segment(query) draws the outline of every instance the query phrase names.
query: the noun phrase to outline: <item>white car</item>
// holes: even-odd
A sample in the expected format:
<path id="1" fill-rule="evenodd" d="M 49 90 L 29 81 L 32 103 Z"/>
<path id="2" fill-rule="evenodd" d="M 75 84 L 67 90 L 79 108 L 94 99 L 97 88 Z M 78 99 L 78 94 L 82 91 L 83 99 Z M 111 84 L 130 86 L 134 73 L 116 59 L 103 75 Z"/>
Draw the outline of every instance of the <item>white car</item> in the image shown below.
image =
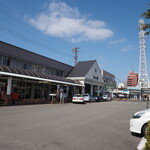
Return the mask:
<path id="1" fill-rule="evenodd" d="M 107 95 L 104 95 L 103 98 L 105 101 L 111 101 L 111 97 Z"/>
<path id="2" fill-rule="evenodd" d="M 85 103 L 84 98 L 83 100 L 83 95 L 81 94 L 75 94 L 72 99 L 72 103 Z"/>
<path id="3" fill-rule="evenodd" d="M 135 113 L 130 120 L 130 130 L 132 133 L 136 133 L 141 134 L 144 136 L 146 135 L 147 124 L 149 120 L 150 122 L 150 109 L 145 109 L 147 110 L 140 111 Z"/>
<path id="4" fill-rule="evenodd" d="M 83 97 L 84 101 L 87 102 L 94 102 L 95 100 L 95 98 L 91 95 L 87 94 L 84 94 Z"/>

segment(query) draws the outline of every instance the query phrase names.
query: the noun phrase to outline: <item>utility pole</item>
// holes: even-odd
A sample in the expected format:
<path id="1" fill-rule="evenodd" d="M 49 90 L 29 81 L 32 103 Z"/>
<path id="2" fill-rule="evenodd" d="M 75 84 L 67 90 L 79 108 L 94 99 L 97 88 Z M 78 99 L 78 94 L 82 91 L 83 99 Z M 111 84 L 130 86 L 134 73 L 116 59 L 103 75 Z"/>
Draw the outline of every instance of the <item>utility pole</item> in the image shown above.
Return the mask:
<path id="1" fill-rule="evenodd" d="M 77 53 L 80 51 L 77 49 L 81 49 L 77 47 L 76 47 L 74 48 L 73 49 L 74 54 L 75 52 L 74 59 L 74 67 L 77 63 L 78 58 Z"/>

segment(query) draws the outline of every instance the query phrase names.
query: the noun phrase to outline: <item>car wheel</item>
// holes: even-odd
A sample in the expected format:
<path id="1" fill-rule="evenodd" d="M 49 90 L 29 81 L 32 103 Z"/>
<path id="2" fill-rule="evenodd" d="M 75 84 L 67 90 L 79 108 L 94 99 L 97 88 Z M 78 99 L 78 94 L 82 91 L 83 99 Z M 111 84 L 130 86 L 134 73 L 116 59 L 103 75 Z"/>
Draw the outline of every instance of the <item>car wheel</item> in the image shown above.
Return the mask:
<path id="1" fill-rule="evenodd" d="M 142 135 L 145 136 L 146 136 L 147 132 L 147 126 L 149 125 L 145 124 L 142 128 Z"/>

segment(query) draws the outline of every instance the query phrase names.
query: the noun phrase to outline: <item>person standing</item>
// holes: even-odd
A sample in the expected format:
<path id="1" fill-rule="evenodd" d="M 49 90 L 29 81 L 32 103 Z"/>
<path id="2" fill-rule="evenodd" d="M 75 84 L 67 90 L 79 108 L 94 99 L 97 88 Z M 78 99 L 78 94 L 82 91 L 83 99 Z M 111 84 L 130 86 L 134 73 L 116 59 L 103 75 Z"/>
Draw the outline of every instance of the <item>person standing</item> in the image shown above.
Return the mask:
<path id="1" fill-rule="evenodd" d="M 60 103 L 64 103 L 64 95 L 63 91 L 64 91 L 61 87 L 60 92 Z"/>

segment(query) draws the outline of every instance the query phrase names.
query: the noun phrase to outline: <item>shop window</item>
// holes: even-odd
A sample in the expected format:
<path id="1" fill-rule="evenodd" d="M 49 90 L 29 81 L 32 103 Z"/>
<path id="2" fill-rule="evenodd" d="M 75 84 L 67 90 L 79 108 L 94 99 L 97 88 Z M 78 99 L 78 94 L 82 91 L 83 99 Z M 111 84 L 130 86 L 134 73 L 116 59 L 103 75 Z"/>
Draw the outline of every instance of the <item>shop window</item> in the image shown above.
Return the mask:
<path id="1" fill-rule="evenodd" d="M 56 75 L 56 70 L 54 69 L 50 70 L 52 71 L 51 74 L 52 75 Z"/>
<path id="2" fill-rule="evenodd" d="M 0 56 L 0 64 L 2 64 L 2 56 Z"/>
<path id="3" fill-rule="evenodd" d="M 32 70 L 32 64 L 30 62 L 28 65 L 28 69 L 31 70 Z"/>
<path id="4" fill-rule="evenodd" d="M 59 72 L 60 71 L 56 70 L 56 76 L 59 76 Z"/>
<path id="5" fill-rule="evenodd" d="M 50 69 L 46 69 L 46 74 L 50 74 Z"/>
<path id="6" fill-rule="evenodd" d="M 7 66 L 10 66 L 11 58 L 9 56 L 7 59 Z"/>
<path id="7" fill-rule="evenodd" d="M 5 65 L 10 66 L 10 62 L 11 58 L 10 57 L 2 56 L 2 64 Z"/>
<path id="8" fill-rule="evenodd" d="M 23 65 L 23 69 L 27 69 L 27 64 L 25 62 Z"/>
<path id="9" fill-rule="evenodd" d="M 7 57 L 3 56 L 3 65 L 7 65 Z"/>
<path id="10" fill-rule="evenodd" d="M 63 71 L 60 71 L 60 76 L 63 77 Z"/>
<path id="11" fill-rule="evenodd" d="M 23 86 L 22 85 L 21 81 L 20 83 L 19 81 L 19 87 Z"/>

